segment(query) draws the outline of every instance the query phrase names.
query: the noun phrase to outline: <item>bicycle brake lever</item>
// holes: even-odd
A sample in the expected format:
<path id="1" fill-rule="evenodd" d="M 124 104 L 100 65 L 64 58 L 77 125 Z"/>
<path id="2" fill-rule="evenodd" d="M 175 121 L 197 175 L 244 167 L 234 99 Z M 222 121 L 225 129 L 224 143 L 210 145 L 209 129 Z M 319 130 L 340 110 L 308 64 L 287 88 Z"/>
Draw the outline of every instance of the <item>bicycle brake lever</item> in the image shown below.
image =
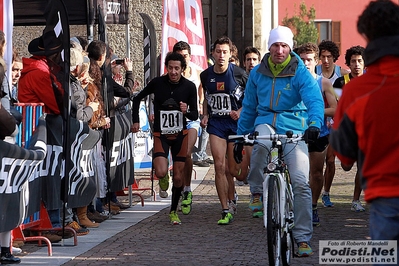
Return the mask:
<path id="1" fill-rule="evenodd" d="M 246 145 L 251 146 L 253 146 L 255 144 L 255 140 L 251 139 L 253 140 L 249 139 L 248 140 L 246 143 Z"/>

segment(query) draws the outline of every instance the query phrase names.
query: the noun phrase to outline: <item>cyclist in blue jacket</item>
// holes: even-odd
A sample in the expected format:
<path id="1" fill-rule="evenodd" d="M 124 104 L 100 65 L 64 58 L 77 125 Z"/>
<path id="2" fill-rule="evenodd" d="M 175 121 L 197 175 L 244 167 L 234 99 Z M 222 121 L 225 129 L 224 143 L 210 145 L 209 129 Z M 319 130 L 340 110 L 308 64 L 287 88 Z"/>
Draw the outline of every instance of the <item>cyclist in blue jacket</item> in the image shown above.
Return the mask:
<path id="1" fill-rule="evenodd" d="M 247 134 L 255 130 L 261 135 L 273 133 L 284 134 L 289 130 L 297 134 L 305 133 L 305 142 L 317 140 L 324 117 L 324 104 L 320 90 L 315 80 L 306 68 L 299 56 L 292 52 L 293 46 L 293 34 L 289 28 L 280 26 L 271 30 L 268 43 L 270 52 L 265 55 L 260 64 L 251 71 L 246 87 L 242 111 L 238 123 L 238 129 L 237 134 Z M 312 224 L 311 192 L 309 184 L 309 162 L 307 144 L 301 141 L 297 143 L 286 144 L 284 151 L 284 158 L 290 172 L 294 195 L 294 207 L 295 213 L 293 235 L 298 247 L 297 256 L 309 256 L 313 253 L 310 243 L 313 229 Z M 256 144 L 251 157 L 250 168 L 248 179 L 252 196 L 249 206 L 253 212 L 253 217 L 259 217 L 263 215 L 262 195 L 263 191 L 263 170 L 267 165 L 268 150 Z M 272 146 L 271 141 L 261 140 L 260 142 L 268 147 Z M 239 156 L 240 150 L 235 148 L 235 156 Z"/>

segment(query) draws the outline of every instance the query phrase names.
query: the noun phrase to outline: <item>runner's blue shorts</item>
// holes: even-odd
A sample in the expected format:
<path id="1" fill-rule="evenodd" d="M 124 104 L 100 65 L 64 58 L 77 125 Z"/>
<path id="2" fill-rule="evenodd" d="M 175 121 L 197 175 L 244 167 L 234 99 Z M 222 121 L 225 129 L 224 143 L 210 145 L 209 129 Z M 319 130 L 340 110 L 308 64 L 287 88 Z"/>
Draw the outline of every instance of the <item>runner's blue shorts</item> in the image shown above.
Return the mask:
<path id="1" fill-rule="evenodd" d="M 200 121 L 199 120 L 193 121 L 187 120 L 187 128 L 188 130 L 192 128 L 196 129 L 197 130 L 198 138 L 201 134 L 201 131 L 202 129 L 200 125 Z"/>
<path id="2" fill-rule="evenodd" d="M 234 142 L 234 140 L 229 140 L 228 137 L 230 135 L 236 135 L 237 129 L 237 121 L 234 120 L 229 117 L 230 118 L 210 118 L 208 122 L 207 128 L 207 132 L 210 134 L 218 136 L 220 138 L 224 139 L 228 142 Z"/>

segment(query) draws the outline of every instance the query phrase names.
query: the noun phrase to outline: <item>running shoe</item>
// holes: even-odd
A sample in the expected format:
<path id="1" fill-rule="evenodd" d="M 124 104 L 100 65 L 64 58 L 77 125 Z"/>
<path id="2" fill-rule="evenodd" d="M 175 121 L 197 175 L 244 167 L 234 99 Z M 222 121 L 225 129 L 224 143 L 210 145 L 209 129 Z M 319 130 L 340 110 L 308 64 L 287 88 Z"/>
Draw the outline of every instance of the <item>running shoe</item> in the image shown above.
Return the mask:
<path id="1" fill-rule="evenodd" d="M 159 179 L 159 196 L 162 198 L 167 198 L 168 196 L 167 189 L 168 191 L 169 185 L 169 176 L 167 173 L 164 177 Z"/>
<path id="2" fill-rule="evenodd" d="M 182 206 L 183 205 L 191 205 L 192 203 L 192 192 L 190 191 L 185 191 L 187 192 L 183 192 Z"/>
<path id="3" fill-rule="evenodd" d="M 170 212 L 169 216 L 171 224 L 174 225 L 179 225 L 181 224 L 181 220 L 180 220 L 176 211 L 171 211 L 173 212 Z"/>
<path id="4" fill-rule="evenodd" d="M 354 200 L 356 201 L 352 201 L 352 203 L 351 210 L 355 212 L 364 212 L 365 210 L 365 209 L 362 205 L 360 201 L 361 200 Z"/>
<path id="5" fill-rule="evenodd" d="M 249 208 L 253 211 L 251 212 L 256 212 L 263 211 L 263 208 L 262 195 L 258 193 L 254 194 L 252 194 L 251 200 L 249 204 Z"/>
<path id="6" fill-rule="evenodd" d="M 308 243 L 304 242 L 300 242 L 299 244 L 298 242 L 298 251 L 296 253 L 297 256 L 300 257 L 307 257 L 313 254 L 312 248 L 311 247 Z"/>
<path id="7" fill-rule="evenodd" d="M 244 181 L 237 181 L 237 185 L 239 186 L 243 186 L 244 185 Z"/>
<path id="8" fill-rule="evenodd" d="M 234 201 L 230 200 L 228 204 L 229 208 L 229 212 L 233 214 L 236 214 L 237 212 L 237 205 Z"/>
<path id="9" fill-rule="evenodd" d="M 214 164 L 214 160 L 210 158 L 208 158 L 204 160 L 206 163 L 210 164 Z"/>
<path id="10" fill-rule="evenodd" d="M 169 196 L 167 191 L 163 191 L 160 187 L 159 189 L 159 196 L 162 198 L 167 198 Z"/>
<path id="11" fill-rule="evenodd" d="M 199 167 L 210 167 L 210 164 L 203 160 L 204 161 L 199 161 L 193 162 L 193 164 Z"/>
<path id="12" fill-rule="evenodd" d="M 322 198 L 322 202 L 325 208 L 326 207 L 333 207 L 334 205 L 330 200 L 329 194 L 324 194 L 323 192 Z"/>
<path id="13" fill-rule="evenodd" d="M 313 226 L 320 226 L 320 220 L 318 214 L 317 208 L 313 209 L 312 210 L 312 220 Z"/>
<path id="14" fill-rule="evenodd" d="M 252 214 L 253 218 L 262 218 L 264 214 L 264 212 L 262 211 L 256 211 L 258 212 L 253 212 Z"/>
<path id="15" fill-rule="evenodd" d="M 181 204 L 181 210 L 184 215 L 188 215 L 191 211 L 192 199 L 192 193 L 191 191 L 187 191 L 183 193 L 183 196 Z"/>
<path id="16" fill-rule="evenodd" d="M 159 184 L 160 188 L 164 191 L 168 190 L 169 186 L 169 176 L 167 173 L 165 176 L 159 179 Z"/>
<path id="17" fill-rule="evenodd" d="M 19 264 L 21 261 L 21 259 L 15 256 L 9 252 L 4 252 L 6 253 L 1 252 L 0 263 L 1 264 Z"/>
<path id="18" fill-rule="evenodd" d="M 218 221 L 218 225 L 226 225 L 230 224 L 233 220 L 233 215 L 229 212 L 224 212 L 223 210 L 222 214 L 222 218 Z"/>

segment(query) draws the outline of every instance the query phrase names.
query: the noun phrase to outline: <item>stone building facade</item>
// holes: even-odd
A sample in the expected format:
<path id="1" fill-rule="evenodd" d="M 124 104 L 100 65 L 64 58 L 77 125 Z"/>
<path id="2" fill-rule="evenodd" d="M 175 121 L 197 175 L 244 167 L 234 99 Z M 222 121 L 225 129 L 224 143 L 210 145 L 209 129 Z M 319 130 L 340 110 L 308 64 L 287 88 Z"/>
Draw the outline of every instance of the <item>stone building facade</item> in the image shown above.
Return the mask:
<path id="1" fill-rule="evenodd" d="M 229 36 L 237 46 L 240 54 L 240 60 L 242 60 L 241 53 L 245 47 L 249 45 L 254 46 L 261 50 L 262 55 L 266 51 L 265 46 L 265 39 L 271 27 L 273 19 L 271 15 L 273 8 L 269 8 L 278 0 L 202 0 L 202 4 L 205 29 L 208 39 L 208 46 L 218 37 L 225 35 Z M 150 16 L 155 26 L 157 38 L 157 48 L 158 54 L 160 53 L 162 29 L 162 10 L 163 0 L 130 0 L 130 14 L 128 28 L 124 25 L 108 25 L 107 28 L 109 44 L 120 57 L 124 57 L 127 45 L 129 42 L 130 56 L 134 63 L 134 70 L 135 76 L 139 83 L 143 85 L 143 22 L 139 13 L 145 13 Z M 18 50 L 22 56 L 26 57 L 30 56 L 27 50 L 29 41 L 41 35 L 44 26 L 27 27 L 23 26 L 14 27 L 13 44 Z M 87 25 L 70 26 L 70 36 L 87 36 Z M 97 30 L 94 26 L 94 39 L 97 39 Z M 129 33 L 130 39 L 127 40 L 126 29 Z"/>

